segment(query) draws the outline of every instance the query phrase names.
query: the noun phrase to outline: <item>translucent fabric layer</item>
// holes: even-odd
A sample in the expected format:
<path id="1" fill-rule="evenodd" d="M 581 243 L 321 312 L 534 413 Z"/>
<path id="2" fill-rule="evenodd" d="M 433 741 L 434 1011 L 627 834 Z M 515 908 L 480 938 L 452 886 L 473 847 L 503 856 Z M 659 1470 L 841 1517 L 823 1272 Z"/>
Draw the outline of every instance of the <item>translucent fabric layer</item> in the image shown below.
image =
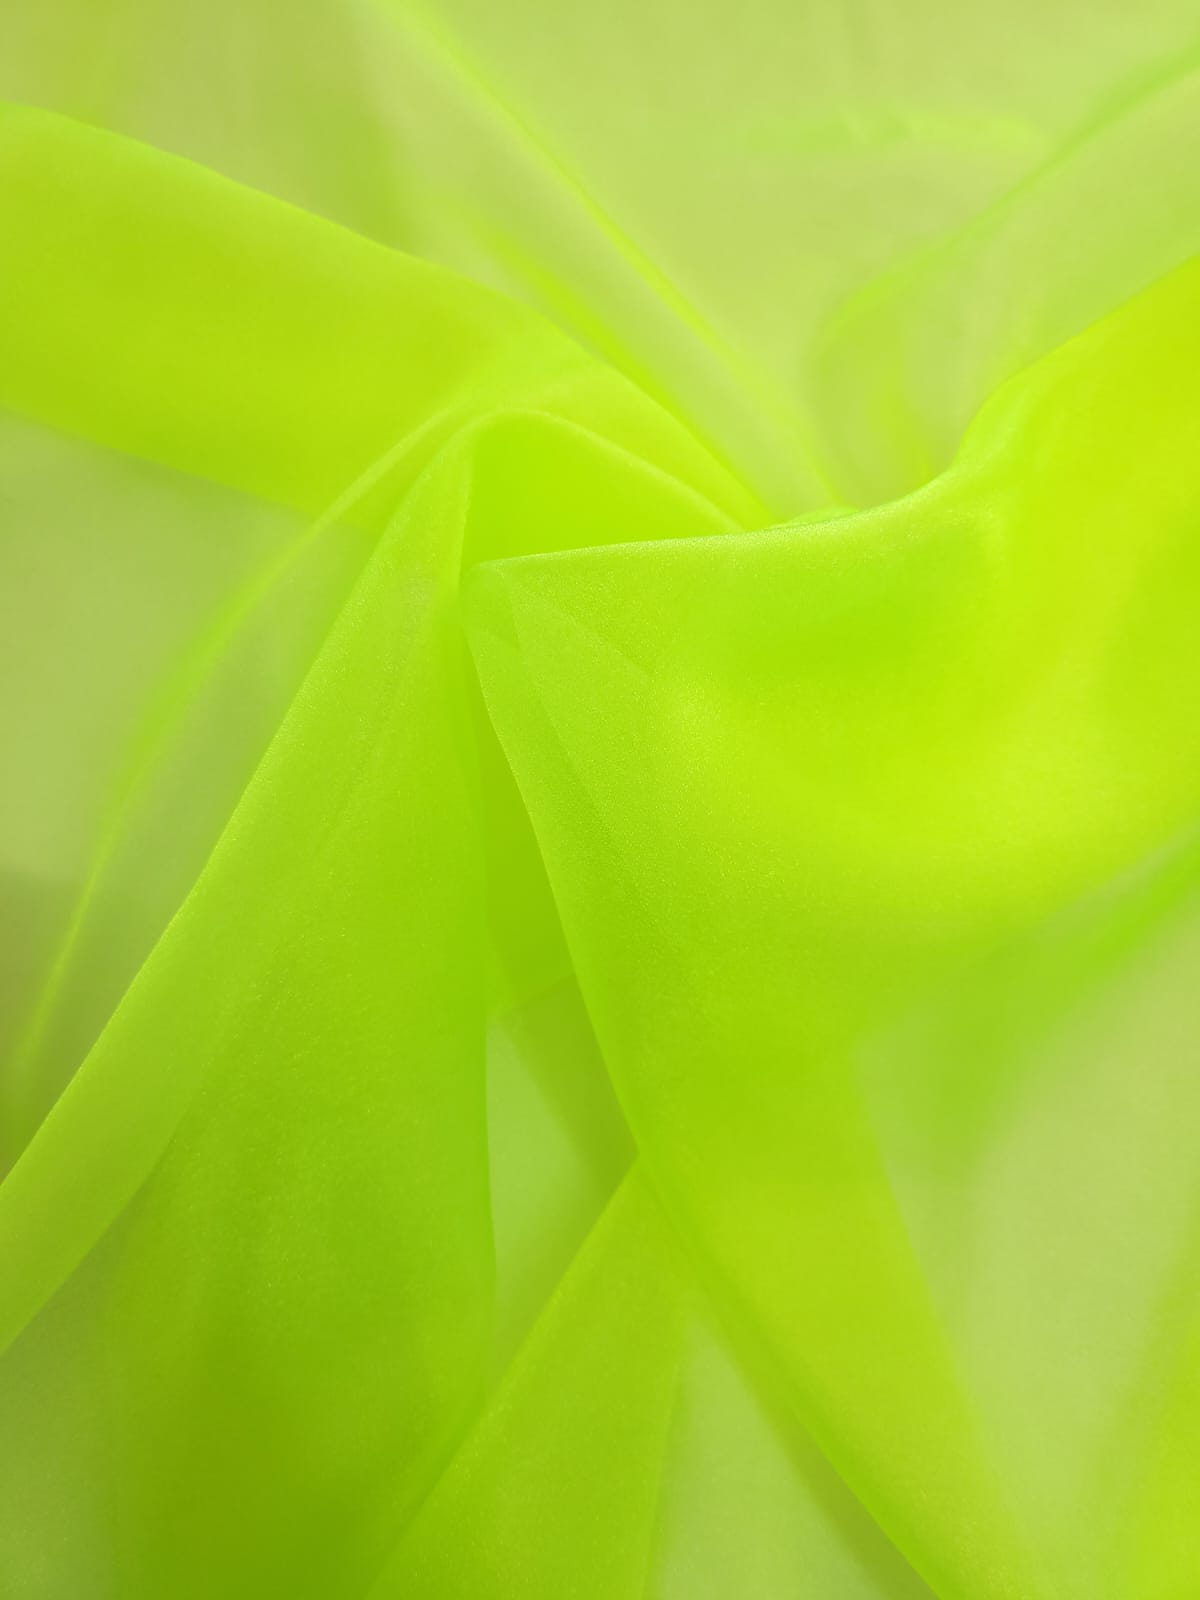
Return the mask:
<path id="1" fill-rule="evenodd" d="M 747 4 L 414 0 L 12 0 L 0 26 L 0 1597 L 28 1600 L 1181 1600 L 1200 1592 L 1200 24 L 1182 0 Z"/>

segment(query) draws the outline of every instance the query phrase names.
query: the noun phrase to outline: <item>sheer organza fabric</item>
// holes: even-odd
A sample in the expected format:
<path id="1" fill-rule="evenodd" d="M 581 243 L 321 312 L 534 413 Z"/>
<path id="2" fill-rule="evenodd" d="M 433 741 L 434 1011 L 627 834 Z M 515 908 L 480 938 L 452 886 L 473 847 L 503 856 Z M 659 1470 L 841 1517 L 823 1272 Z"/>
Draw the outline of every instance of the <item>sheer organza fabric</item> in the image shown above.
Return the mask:
<path id="1" fill-rule="evenodd" d="M 1200 1591 L 1200 633 L 1200 22 L 1181 2 L 677 5 L 283 0 L 15 0 L 0 23 L 0 1173 L 0 1593 L 16 1600 L 1180 1600 Z"/>

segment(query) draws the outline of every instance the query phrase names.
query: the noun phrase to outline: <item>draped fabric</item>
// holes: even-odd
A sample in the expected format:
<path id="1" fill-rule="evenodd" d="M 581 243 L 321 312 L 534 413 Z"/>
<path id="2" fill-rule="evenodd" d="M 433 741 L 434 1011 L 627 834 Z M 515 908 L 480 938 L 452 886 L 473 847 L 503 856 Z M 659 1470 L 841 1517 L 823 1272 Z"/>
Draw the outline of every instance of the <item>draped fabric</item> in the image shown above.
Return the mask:
<path id="1" fill-rule="evenodd" d="M 1200 1585 L 1200 17 L 1186 0 L 745 0 L 736 7 L 668 0 L 4 0 L 0 48 L 0 1597 L 46 1600 L 1192 1600 Z"/>

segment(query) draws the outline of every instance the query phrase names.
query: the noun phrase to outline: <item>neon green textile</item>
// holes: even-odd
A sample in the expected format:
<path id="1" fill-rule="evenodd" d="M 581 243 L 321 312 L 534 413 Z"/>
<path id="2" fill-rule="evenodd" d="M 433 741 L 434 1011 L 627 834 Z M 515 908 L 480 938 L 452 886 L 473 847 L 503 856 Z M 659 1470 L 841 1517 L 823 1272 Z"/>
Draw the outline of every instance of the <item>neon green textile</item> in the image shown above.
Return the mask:
<path id="1" fill-rule="evenodd" d="M 1190 1600 L 1200 1589 L 1200 19 L 1184 0 L 751 1 L 736 7 L 535 0 L 9 0 L 0 31 L 0 1600 Z"/>

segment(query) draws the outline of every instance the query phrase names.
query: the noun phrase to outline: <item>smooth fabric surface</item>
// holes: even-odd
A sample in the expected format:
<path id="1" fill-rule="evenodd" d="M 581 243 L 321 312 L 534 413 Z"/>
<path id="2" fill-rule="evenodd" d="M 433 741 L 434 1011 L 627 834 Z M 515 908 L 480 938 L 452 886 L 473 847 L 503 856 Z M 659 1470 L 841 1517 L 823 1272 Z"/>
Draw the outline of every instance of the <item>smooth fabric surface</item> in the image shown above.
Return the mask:
<path id="1" fill-rule="evenodd" d="M 1190 1600 L 1200 1585 L 1200 19 L 1184 0 L 646 3 L 449 0 L 7 0 L 0 31 L 0 1598 L 65 1600 Z"/>

